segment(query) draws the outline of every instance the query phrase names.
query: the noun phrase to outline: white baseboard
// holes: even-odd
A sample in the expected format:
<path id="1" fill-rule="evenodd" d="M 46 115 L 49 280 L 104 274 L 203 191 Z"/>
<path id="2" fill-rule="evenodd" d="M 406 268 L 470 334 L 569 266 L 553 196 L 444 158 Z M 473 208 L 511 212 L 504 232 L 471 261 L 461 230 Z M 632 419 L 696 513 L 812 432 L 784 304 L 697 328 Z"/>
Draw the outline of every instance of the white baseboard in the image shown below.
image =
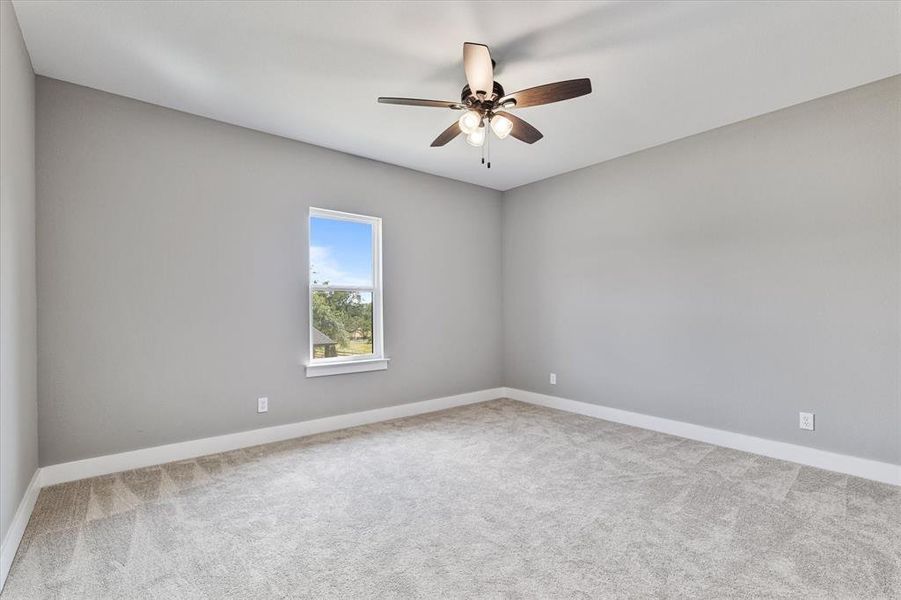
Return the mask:
<path id="1" fill-rule="evenodd" d="M 763 438 L 711 428 L 684 422 L 663 418 L 512 388 L 505 388 L 505 397 L 524 402 L 633 426 L 743 451 L 895 485 L 901 486 L 901 465 L 871 460 Z"/>
<path id="2" fill-rule="evenodd" d="M 502 387 L 359 412 L 270 427 L 142 449 L 42 467 L 41 484 L 45 486 L 180 460 L 299 437 L 437 411 L 459 406 L 491 400 L 504 396 Z"/>
<path id="3" fill-rule="evenodd" d="M 0 544 L 0 592 L 4 586 L 11 566 L 36 502 L 41 486 L 41 469 L 37 469 L 34 474 L 18 506 L 6 535 Z"/>
<path id="4" fill-rule="evenodd" d="M 524 402 L 634 426 L 708 443 L 901 486 L 901 465 L 880 462 L 752 436 L 517 389 L 501 387 L 395 406 L 159 446 L 43 467 L 36 471 L 16 512 L 9 530 L 0 547 L 0 590 L 5 581 L 41 487 L 101 475 L 289 439 L 442 410 L 504 397 Z"/>
<path id="5" fill-rule="evenodd" d="M 504 396 L 505 388 L 494 388 L 468 393 L 353 413 L 171 444 L 42 467 L 36 471 L 15 514 L 9 530 L 0 547 L 0 591 L 4 584 L 41 488 L 47 486 L 102 475 L 258 445 L 400 418 L 433 412 L 455 407 L 497 399 Z"/>

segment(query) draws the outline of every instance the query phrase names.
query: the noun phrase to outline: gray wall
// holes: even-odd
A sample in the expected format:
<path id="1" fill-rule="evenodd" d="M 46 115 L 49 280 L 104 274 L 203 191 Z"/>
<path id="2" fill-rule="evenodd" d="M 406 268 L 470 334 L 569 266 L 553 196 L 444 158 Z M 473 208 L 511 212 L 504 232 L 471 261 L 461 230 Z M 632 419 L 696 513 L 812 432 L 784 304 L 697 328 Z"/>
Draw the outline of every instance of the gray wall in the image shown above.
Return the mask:
<path id="1" fill-rule="evenodd" d="M 501 384 L 500 251 L 501 210 L 500 193 L 228 125 L 41 77 L 37 79 L 38 270 L 40 462 L 44 465 L 173 442 L 491 388 Z M 308 379 L 301 364 L 307 352 L 306 217 L 309 205 L 383 217 L 386 351 L 391 360 L 388 371 Z M 269 414 L 256 415 L 256 397 L 269 396 Z"/>
<path id="2" fill-rule="evenodd" d="M 901 235 L 899 172 L 901 165 L 901 78 L 896 77 L 506 192 L 504 199 L 504 252 L 505 382 L 509 386 L 863 457 L 901 463 L 901 424 L 899 378 Z M 798 430 L 798 411 L 816 412 L 817 432 Z M 557 386 L 548 385 L 548 372 L 558 373 Z"/>
<path id="3" fill-rule="evenodd" d="M 4 0 L 0 2 L 0 541 L 5 538 L 15 511 L 38 465 L 36 378 L 36 335 L 35 256 L 34 75 L 11 2 Z"/>
<path id="4" fill-rule="evenodd" d="M 887 80 L 500 194 L 51 80 L 38 78 L 37 115 L 40 461 L 45 464 L 505 385 L 876 459 L 900 463 L 901 255 L 901 115 L 901 77 Z M 388 371 L 306 380 L 303 371 L 307 326 L 305 217 L 310 204 L 384 217 Z M 817 412 L 817 432 L 798 431 L 798 410 Z M 270 396 L 270 414 L 255 414 L 255 397 Z M 551 370 L 560 376 L 557 387 L 546 383 Z"/>

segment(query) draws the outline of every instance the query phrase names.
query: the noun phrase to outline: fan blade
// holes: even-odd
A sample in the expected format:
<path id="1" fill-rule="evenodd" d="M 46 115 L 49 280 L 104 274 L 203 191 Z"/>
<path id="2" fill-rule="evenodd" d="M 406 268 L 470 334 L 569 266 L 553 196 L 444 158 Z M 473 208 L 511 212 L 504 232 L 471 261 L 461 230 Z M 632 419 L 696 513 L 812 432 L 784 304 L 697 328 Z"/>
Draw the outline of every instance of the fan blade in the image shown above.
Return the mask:
<path id="1" fill-rule="evenodd" d="M 513 124 L 510 134 L 515 138 L 529 144 L 533 144 L 542 138 L 543 134 L 527 122 L 520 118 L 508 112 L 495 113 L 510 120 Z"/>
<path id="2" fill-rule="evenodd" d="M 466 42 L 464 44 L 463 59 L 466 78 L 473 96 L 482 91 L 486 96 L 490 96 L 493 90 L 493 65 L 489 50 L 486 45 Z"/>
<path id="3" fill-rule="evenodd" d="M 431 147 L 438 147 L 443 146 L 462 133 L 462 132 L 457 121 L 456 121 L 445 130 L 431 143 Z"/>
<path id="4" fill-rule="evenodd" d="M 574 98 L 588 94 L 592 91 L 590 79 L 584 78 L 547 84 L 515 92 L 502 98 L 498 102 L 498 106 L 502 106 L 506 102 L 510 100 L 515 101 L 515 107 L 520 108 L 547 104 Z"/>
<path id="5" fill-rule="evenodd" d="M 445 108 L 458 110 L 464 108 L 463 105 L 458 102 L 420 99 L 392 97 L 378 97 L 378 103 L 401 105 Z"/>

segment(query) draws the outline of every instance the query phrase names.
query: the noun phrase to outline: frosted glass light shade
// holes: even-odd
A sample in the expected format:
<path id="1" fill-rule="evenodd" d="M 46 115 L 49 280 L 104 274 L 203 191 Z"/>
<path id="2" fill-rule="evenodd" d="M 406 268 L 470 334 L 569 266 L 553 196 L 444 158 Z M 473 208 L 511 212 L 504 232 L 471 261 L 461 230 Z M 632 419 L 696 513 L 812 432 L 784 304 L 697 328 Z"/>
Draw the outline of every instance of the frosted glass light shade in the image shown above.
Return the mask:
<path id="1" fill-rule="evenodd" d="M 481 115 L 477 112 L 472 110 L 466 110 L 458 121 L 461 131 L 466 134 L 470 134 L 479 129 L 482 119 Z"/>
<path id="2" fill-rule="evenodd" d="M 490 125 L 492 129 L 499 139 L 504 139 L 509 135 L 513 128 L 513 124 L 511 120 L 498 113 L 491 118 Z"/>
<path id="3" fill-rule="evenodd" d="M 485 140 L 485 135 L 486 131 L 484 127 L 480 127 L 475 130 L 467 135 L 466 140 L 468 144 L 476 147 L 480 147 L 484 144 Z"/>

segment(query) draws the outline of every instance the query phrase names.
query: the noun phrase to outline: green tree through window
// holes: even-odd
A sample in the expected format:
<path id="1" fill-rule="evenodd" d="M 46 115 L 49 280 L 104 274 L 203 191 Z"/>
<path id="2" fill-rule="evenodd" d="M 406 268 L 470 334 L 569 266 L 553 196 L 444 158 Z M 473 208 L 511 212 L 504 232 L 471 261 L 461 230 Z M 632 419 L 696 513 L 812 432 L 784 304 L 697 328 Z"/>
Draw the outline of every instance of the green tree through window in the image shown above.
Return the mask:
<path id="1" fill-rule="evenodd" d="M 313 326 L 337 344 L 338 355 L 368 354 L 372 353 L 372 309 L 371 294 L 352 291 L 334 290 L 315 290 L 312 296 L 313 307 Z"/>

